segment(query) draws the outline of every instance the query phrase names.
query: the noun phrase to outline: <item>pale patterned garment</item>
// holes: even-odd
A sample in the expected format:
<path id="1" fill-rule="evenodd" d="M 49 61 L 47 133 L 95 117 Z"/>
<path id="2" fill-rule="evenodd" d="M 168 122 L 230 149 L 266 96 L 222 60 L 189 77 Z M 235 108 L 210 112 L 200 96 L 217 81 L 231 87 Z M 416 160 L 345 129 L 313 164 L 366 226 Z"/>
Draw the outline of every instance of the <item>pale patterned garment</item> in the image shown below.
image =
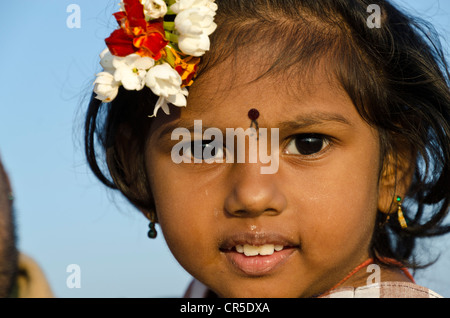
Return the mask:
<path id="1" fill-rule="evenodd" d="M 426 288 L 413 283 L 403 282 L 383 282 L 356 288 L 350 287 L 342 287 L 331 291 L 324 295 L 322 295 L 318 298 L 443 298 L 442 296 Z M 184 296 L 186 298 L 207 298 L 210 293 L 209 289 L 203 284 L 197 280 L 193 280 Z"/>
<path id="2" fill-rule="evenodd" d="M 431 290 L 413 283 L 405 282 L 383 282 L 356 288 L 350 287 L 345 287 L 339 288 L 319 297 L 320 298 L 443 298 L 443 297 Z"/>

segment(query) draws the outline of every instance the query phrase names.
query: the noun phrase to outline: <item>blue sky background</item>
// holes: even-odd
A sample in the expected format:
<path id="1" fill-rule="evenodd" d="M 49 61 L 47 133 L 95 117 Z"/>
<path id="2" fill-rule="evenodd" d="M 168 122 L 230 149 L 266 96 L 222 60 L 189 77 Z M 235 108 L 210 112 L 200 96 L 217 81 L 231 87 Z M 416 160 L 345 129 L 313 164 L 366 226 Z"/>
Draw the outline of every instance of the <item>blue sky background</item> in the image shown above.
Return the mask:
<path id="1" fill-rule="evenodd" d="M 111 13 L 117 11 L 118 0 L 57 0 L 21 0 L 2 3 L 0 65 L 2 70 L 0 78 L 0 155 L 10 175 L 16 198 L 16 217 L 20 249 L 37 260 L 44 270 L 56 297 L 181 297 L 191 277 L 177 264 L 161 237 L 152 241 L 146 237 L 148 222 L 118 196 L 109 192 L 92 176 L 84 160 L 82 145 L 83 114 L 95 74 L 100 70 L 98 54 L 105 48 L 104 39 L 117 27 Z M 450 297 L 450 250 L 450 235 L 443 240 L 425 242 L 424 251 L 436 253 L 443 252 L 439 262 L 416 276 L 417 282 L 436 291 L 446 297 Z M 447 52 L 450 44 L 450 0 L 398 0 L 402 5 L 432 22 L 442 34 Z M 66 286 L 67 268 L 71 263 L 81 267 L 81 288 L 71 289 Z M 70 4 L 77 4 L 81 10 L 81 27 L 70 29 L 65 22 L 71 13 L 65 12 Z"/>

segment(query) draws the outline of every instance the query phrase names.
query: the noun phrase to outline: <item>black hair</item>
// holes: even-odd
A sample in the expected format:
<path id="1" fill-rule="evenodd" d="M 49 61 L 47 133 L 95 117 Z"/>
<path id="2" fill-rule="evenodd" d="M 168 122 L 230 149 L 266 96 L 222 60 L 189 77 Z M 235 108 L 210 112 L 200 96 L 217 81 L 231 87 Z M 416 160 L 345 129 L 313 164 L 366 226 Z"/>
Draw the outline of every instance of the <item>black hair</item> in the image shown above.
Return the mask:
<path id="1" fill-rule="evenodd" d="M 8 178 L 0 160 L 0 298 L 11 297 L 16 281 L 18 273 L 18 251 L 16 245 L 17 241 L 15 225 L 14 219 L 13 198 Z"/>
<path id="2" fill-rule="evenodd" d="M 450 108 L 449 69 L 437 33 L 430 24 L 418 18 L 410 16 L 385 0 L 215 0 L 219 7 L 216 18 L 218 28 L 211 36 L 211 50 L 202 57 L 197 79 L 226 58 L 239 55 L 240 49 L 259 43 L 275 43 L 270 46 L 278 48 L 270 55 L 274 60 L 260 76 L 300 68 L 311 70 L 326 57 L 329 67 L 351 99 L 362 118 L 379 131 L 382 163 L 380 178 L 388 164 L 395 164 L 398 171 L 405 158 L 411 158 L 412 179 L 404 201 L 403 210 L 409 227 L 402 229 L 395 217 L 386 222 L 386 211 L 378 211 L 378 223 L 374 230 L 372 249 L 373 255 L 380 258 L 392 258 L 407 266 L 417 268 L 421 266 L 414 254 L 417 239 L 442 235 L 450 231 L 450 226 L 443 224 L 449 210 L 450 190 Z M 145 143 L 152 120 L 148 118 L 157 99 L 146 87 L 141 92 L 121 90 L 118 96 L 112 103 L 102 103 L 92 96 L 85 121 L 85 150 L 88 162 L 94 173 L 106 186 L 120 191 L 138 208 L 150 210 L 154 205 L 145 171 L 144 156 Z M 378 5 L 381 10 L 381 23 L 379 27 L 369 27 L 367 23 L 370 14 L 367 10 L 369 5 Z"/>

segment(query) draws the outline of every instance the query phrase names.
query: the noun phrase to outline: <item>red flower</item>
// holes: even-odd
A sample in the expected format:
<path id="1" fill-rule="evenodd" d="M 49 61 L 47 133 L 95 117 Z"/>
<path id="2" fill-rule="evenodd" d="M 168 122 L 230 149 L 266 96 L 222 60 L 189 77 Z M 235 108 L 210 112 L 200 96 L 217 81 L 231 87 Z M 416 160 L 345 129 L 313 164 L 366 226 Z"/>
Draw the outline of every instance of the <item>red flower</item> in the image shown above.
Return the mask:
<path id="1" fill-rule="evenodd" d="M 126 56 L 135 53 L 144 56 L 152 57 L 156 60 L 160 59 L 164 48 L 169 42 L 165 37 L 165 33 L 162 19 L 145 21 L 144 8 L 139 0 L 123 0 L 124 4 L 125 12 L 116 12 L 114 15 L 121 29 L 115 30 L 105 41 L 111 53 L 116 56 Z"/>

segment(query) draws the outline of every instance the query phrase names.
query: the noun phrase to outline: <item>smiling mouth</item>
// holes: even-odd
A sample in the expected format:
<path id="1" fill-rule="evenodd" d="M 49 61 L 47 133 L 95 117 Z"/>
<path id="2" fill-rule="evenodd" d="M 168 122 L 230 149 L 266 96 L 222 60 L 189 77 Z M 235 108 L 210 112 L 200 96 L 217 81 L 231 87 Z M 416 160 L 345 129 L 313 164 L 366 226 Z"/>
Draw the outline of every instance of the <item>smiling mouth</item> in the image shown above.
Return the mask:
<path id="1" fill-rule="evenodd" d="M 266 244 L 258 246 L 246 244 L 244 245 L 236 245 L 235 248 L 236 252 L 243 254 L 246 256 L 255 256 L 259 255 L 264 256 L 272 255 L 275 251 L 278 252 L 284 249 L 284 246 L 282 245 Z"/>
<path id="2" fill-rule="evenodd" d="M 220 251 L 225 257 L 226 262 L 236 271 L 240 274 L 244 274 L 245 276 L 256 277 L 268 275 L 273 273 L 283 266 L 298 249 L 299 246 L 280 236 L 276 235 L 258 234 L 247 234 L 239 234 L 228 239 L 221 246 Z"/>

